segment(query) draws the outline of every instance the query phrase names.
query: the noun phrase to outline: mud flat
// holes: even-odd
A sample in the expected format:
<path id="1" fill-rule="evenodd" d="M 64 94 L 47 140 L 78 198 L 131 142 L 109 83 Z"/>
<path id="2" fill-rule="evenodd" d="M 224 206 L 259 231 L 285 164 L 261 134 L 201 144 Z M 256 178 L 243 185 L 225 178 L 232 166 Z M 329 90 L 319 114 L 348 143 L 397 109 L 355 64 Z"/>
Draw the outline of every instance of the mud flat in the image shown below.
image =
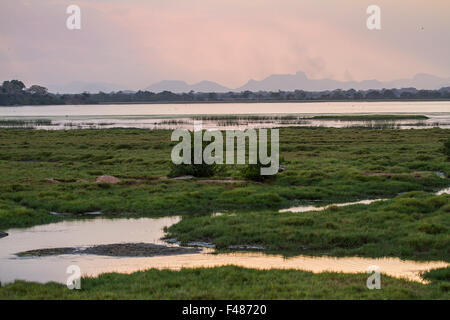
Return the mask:
<path id="1" fill-rule="evenodd" d="M 144 257 L 161 256 L 198 253 L 202 250 L 194 248 L 175 247 L 146 243 L 120 243 L 118 244 L 114 244 L 98 245 L 90 247 L 77 247 L 53 248 L 30 250 L 18 253 L 15 255 L 22 257 L 48 256 L 68 254 L 86 254 L 107 256 L 120 257 Z"/>

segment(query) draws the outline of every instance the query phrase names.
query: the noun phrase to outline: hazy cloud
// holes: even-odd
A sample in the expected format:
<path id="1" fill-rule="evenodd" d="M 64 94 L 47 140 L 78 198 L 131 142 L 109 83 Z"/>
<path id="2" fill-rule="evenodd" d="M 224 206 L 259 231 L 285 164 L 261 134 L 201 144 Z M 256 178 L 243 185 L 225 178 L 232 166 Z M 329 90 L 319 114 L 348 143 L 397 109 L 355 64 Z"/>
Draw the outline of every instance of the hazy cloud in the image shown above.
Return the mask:
<path id="1" fill-rule="evenodd" d="M 251 78 L 259 80 L 271 74 L 304 72 L 313 78 L 331 77 L 339 80 L 392 79 L 412 76 L 417 73 L 424 72 L 446 77 L 450 76 L 450 41 L 450 0 L 420 1 L 416 0 L 376 1 L 382 9 L 382 31 L 370 31 L 365 28 L 366 9 L 370 2 L 362 0 L 328 1 L 261 0 L 256 1 L 218 0 L 213 1 L 195 0 L 123 0 L 82 0 L 78 1 L 52 0 L 29 1 L 23 0 L 1 0 L 0 5 L 0 80 L 14 78 L 22 79 L 29 83 L 49 84 L 76 81 L 93 81 L 117 83 L 129 88 L 143 88 L 154 82 L 167 79 L 181 79 L 191 83 L 207 79 L 232 87 L 240 86 Z M 66 6 L 77 3 L 82 9 L 82 30 L 69 31 L 65 28 Z"/>

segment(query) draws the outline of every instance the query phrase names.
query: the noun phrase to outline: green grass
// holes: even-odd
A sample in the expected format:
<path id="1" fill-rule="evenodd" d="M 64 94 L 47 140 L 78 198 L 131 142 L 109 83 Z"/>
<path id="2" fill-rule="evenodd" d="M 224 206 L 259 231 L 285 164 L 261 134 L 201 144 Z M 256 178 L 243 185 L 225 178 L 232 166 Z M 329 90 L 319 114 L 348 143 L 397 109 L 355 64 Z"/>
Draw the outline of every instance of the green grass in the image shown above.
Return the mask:
<path id="1" fill-rule="evenodd" d="M 270 270 L 266 271 L 247 269 L 231 266 L 216 268 L 183 269 L 179 271 L 164 270 L 160 271 L 154 269 L 134 273 L 129 275 L 112 273 L 100 275 L 96 278 L 83 278 L 81 282 L 81 290 L 70 290 L 64 285 L 53 283 L 41 284 L 19 281 L 0 287 L 0 299 L 154 299 L 450 299 L 450 294 L 443 282 L 437 281 L 427 285 L 381 275 L 381 290 L 369 290 L 366 286 L 367 274 L 356 274 L 326 273 L 314 274 L 309 272 L 290 270 Z"/>
<path id="2" fill-rule="evenodd" d="M 433 171 L 450 172 L 450 163 L 442 151 L 443 142 L 448 139 L 449 130 L 437 129 L 411 130 L 389 130 L 312 128 L 280 128 L 281 162 L 288 169 L 264 184 L 252 182 L 230 183 L 203 183 L 197 179 L 184 181 L 158 179 L 170 172 L 170 149 L 177 143 L 170 141 L 170 131 L 126 129 L 51 131 L 10 129 L 0 129 L 0 230 L 60 220 L 61 217 L 48 215 L 50 211 L 63 212 L 74 214 L 99 210 L 111 216 L 123 216 L 200 215 L 223 210 L 234 210 L 245 211 L 283 208 L 299 204 L 322 204 L 351 201 L 368 198 L 391 197 L 399 193 L 416 190 L 433 191 L 450 185 L 450 179 L 438 177 Z M 226 166 L 216 178 L 231 177 L 242 180 L 241 166 Z M 106 174 L 117 176 L 123 180 L 118 185 L 95 184 L 96 177 Z M 49 182 L 50 177 L 63 183 L 57 184 Z"/>
<path id="3" fill-rule="evenodd" d="M 213 242 L 219 250 L 232 245 L 253 245 L 264 246 L 270 252 L 282 252 L 289 256 L 302 254 L 315 255 L 383 257 L 389 256 L 420 260 L 441 260 L 450 261 L 450 195 L 433 196 L 422 192 L 412 192 L 398 196 L 392 200 L 376 202 L 369 205 L 356 205 L 345 207 L 333 206 L 324 211 L 297 213 L 280 213 L 272 211 L 242 212 L 231 215 L 196 217 L 186 218 L 169 228 L 167 238 L 177 238 L 183 242 L 196 241 Z"/>
<path id="4" fill-rule="evenodd" d="M 288 169 L 267 182 L 205 183 L 201 179 L 183 180 L 159 179 L 170 172 L 170 149 L 177 143 L 170 141 L 170 131 L 129 129 L 53 131 L 10 129 L 0 129 L 0 230 L 79 218 L 84 211 L 103 211 L 106 217 L 132 217 L 172 215 L 183 215 L 183 221 L 170 228 L 170 234 L 184 241 L 195 240 L 214 241 L 221 251 L 231 244 L 263 244 L 269 251 L 287 254 L 385 256 L 449 261 L 449 197 L 426 194 L 450 186 L 450 163 L 444 152 L 443 143 L 448 140 L 450 131 L 442 129 L 406 130 L 382 130 L 351 128 L 284 128 L 280 130 L 281 162 Z M 20 281 L 0 287 L 0 299 L 255 299 L 448 299 L 448 271 L 439 270 L 426 275 L 433 283 L 426 285 L 382 276 L 382 290 L 368 290 L 365 286 L 366 274 L 313 273 L 287 270 L 260 271 L 233 267 L 187 270 L 178 272 L 150 270 L 129 275 L 109 274 L 83 279 L 82 291 L 71 291 L 62 285 L 51 283 L 44 285 Z M 278 209 L 302 204 L 317 205 L 377 198 L 395 197 L 399 192 L 422 191 L 403 194 L 389 201 L 343 208 L 334 207 L 322 212 L 296 213 L 277 213 Z M 215 178 L 243 179 L 241 166 L 226 166 Z M 99 175 L 115 175 L 123 181 L 115 185 L 94 183 Z M 209 217 L 209 213 L 226 210 L 237 214 Z M 49 215 L 50 211 L 71 213 L 65 216 Z M 445 178 L 438 177 L 437 171 L 444 173 Z"/>

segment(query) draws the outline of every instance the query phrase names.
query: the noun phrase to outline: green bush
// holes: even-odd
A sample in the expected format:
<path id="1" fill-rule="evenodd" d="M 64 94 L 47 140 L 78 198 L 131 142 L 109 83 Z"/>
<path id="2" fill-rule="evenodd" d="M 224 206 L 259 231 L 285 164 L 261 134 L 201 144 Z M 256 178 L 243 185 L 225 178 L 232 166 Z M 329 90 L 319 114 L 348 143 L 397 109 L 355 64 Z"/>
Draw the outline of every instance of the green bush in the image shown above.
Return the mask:
<path id="1" fill-rule="evenodd" d="M 430 224 L 426 223 L 421 225 L 420 225 L 418 229 L 423 232 L 429 234 L 435 234 L 444 233 L 448 230 L 443 226 L 435 224 Z"/>
<path id="2" fill-rule="evenodd" d="M 241 173 L 244 178 L 249 180 L 256 181 L 260 182 L 272 179 L 274 178 L 274 175 L 261 175 L 261 169 L 263 166 L 259 163 L 255 164 L 249 164 L 242 168 Z"/>
<path id="3" fill-rule="evenodd" d="M 447 157 L 447 160 L 450 161 L 450 139 L 448 139 L 448 140 L 444 142 L 444 153 Z"/>
<path id="4" fill-rule="evenodd" d="M 182 176 L 191 175 L 195 177 L 209 177 L 213 176 L 219 172 L 219 167 L 215 164 L 208 165 L 208 164 L 203 163 L 201 164 L 181 164 L 179 165 L 171 164 L 171 169 L 168 175 L 170 177 L 177 177 Z"/>
<path id="5" fill-rule="evenodd" d="M 431 270 L 424 273 L 423 276 L 424 279 L 434 281 L 445 281 L 450 282 L 450 267 L 446 267 L 448 268 L 443 268 Z"/>
<path id="6" fill-rule="evenodd" d="M 170 167 L 170 171 L 168 175 L 170 177 L 176 177 L 190 175 L 196 177 L 211 177 L 222 171 L 225 168 L 220 166 L 214 163 L 212 164 L 206 164 L 202 157 L 202 163 L 198 164 L 194 164 L 194 136 L 191 131 L 191 164 L 182 164 L 176 165 L 171 162 Z M 207 145 L 208 144 L 203 140 L 202 150 L 204 150 Z"/>

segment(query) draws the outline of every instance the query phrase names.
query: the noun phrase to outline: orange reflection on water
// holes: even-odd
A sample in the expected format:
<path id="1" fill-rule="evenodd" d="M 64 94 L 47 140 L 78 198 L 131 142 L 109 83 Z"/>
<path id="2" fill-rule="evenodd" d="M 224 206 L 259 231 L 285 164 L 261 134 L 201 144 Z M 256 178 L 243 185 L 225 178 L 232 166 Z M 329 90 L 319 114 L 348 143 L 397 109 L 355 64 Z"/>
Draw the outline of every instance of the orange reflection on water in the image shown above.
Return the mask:
<path id="1" fill-rule="evenodd" d="M 197 254 L 190 254 L 170 256 L 163 256 L 147 258 L 122 258 L 121 265 L 112 266 L 102 270 L 102 272 L 120 272 L 129 273 L 149 268 L 178 270 L 184 268 L 215 267 L 230 265 L 263 270 L 274 269 L 290 269 L 308 271 L 316 273 L 327 272 L 360 273 L 365 273 L 368 267 L 373 265 L 378 266 L 381 273 L 392 277 L 408 279 L 414 281 L 425 283 L 420 274 L 431 269 L 447 267 L 449 264 L 445 262 L 420 262 L 390 258 L 333 257 L 321 256 L 323 257 L 298 256 L 290 258 L 286 258 L 280 255 L 269 255 L 262 253 L 239 253 L 211 254 L 209 249 L 205 249 L 203 253 Z M 96 275 L 99 273 L 89 274 L 90 275 Z"/>

